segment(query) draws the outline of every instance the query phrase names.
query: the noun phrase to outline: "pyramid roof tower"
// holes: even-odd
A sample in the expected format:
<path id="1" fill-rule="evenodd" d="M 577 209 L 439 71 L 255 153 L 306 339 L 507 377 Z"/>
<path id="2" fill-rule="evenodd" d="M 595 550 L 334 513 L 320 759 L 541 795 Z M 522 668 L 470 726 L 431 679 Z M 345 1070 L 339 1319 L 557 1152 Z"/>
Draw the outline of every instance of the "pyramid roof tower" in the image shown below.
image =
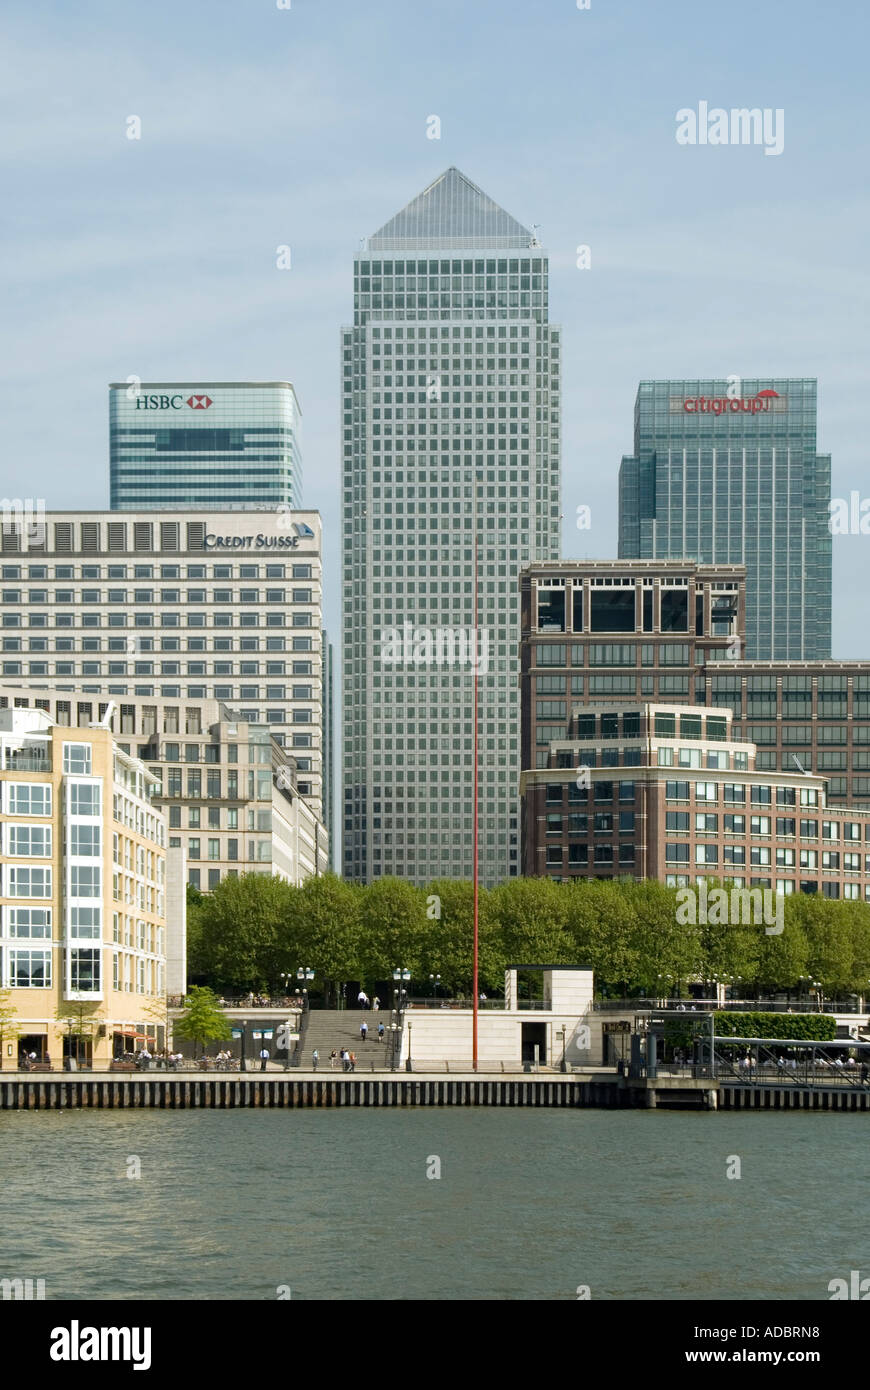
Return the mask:
<path id="1" fill-rule="evenodd" d="M 368 252 L 414 252 L 420 250 L 499 249 L 526 248 L 535 244 L 534 234 L 504 210 L 455 167 L 450 167 L 368 240 Z"/>

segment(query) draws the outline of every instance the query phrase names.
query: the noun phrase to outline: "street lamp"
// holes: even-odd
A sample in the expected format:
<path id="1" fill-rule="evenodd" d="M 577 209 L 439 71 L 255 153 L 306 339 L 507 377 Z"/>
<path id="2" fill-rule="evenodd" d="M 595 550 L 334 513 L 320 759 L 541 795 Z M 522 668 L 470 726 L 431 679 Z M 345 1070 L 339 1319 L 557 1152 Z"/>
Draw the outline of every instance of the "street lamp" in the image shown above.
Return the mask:
<path id="1" fill-rule="evenodd" d="M 296 972 L 296 977 L 298 981 L 311 981 L 315 978 L 315 973 L 313 969 L 309 967 L 299 967 Z M 308 1006 L 308 990 L 303 986 L 302 995 L 303 993 L 303 1010 L 307 1010 Z"/>
<path id="2" fill-rule="evenodd" d="M 400 982 L 409 982 L 411 978 L 411 972 L 405 967 L 395 967 L 392 972 L 392 977 L 396 984 L 394 991 L 394 1003 L 396 1018 L 397 1039 L 400 1047 L 401 1045 L 402 1017 L 403 1001 L 407 999 L 408 991 L 400 986 Z"/>
<path id="3" fill-rule="evenodd" d="M 437 989 L 441 979 L 440 974 L 434 975 L 430 973 L 429 978 L 432 983 L 433 994 L 433 998 L 437 998 Z"/>
<path id="4" fill-rule="evenodd" d="M 411 1045 L 411 1032 L 412 1026 L 409 1021 L 408 1029 L 409 1037 L 408 1054 L 406 1060 L 406 1072 L 412 1072 L 413 1068 L 412 1066 Z"/>
<path id="5" fill-rule="evenodd" d="M 245 1047 L 246 1043 L 246 1032 L 248 1024 L 248 1019 L 241 1020 L 242 1028 L 240 1062 L 240 1072 L 246 1072 L 247 1068 Z"/>
<path id="6" fill-rule="evenodd" d="M 562 1052 L 562 1056 L 560 1069 L 563 1073 L 567 1072 L 566 1049 L 567 1044 L 566 1039 L 567 1029 L 566 1025 L 563 1025 L 561 1031 L 563 1047 Z"/>

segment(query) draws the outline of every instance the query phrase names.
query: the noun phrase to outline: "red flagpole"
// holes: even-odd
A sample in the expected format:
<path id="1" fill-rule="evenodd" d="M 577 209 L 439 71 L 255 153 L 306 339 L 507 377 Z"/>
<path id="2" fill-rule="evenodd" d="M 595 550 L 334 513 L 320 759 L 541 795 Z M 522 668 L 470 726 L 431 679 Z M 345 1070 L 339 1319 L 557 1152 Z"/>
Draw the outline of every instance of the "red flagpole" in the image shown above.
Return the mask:
<path id="1" fill-rule="evenodd" d="M 474 581 L 474 647 L 475 659 L 473 669 L 474 692 L 473 705 L 474 730 L 473 735 L 473 1035 L 473 1071 L 478 1071 L 479 950 L 478 881 L 479 853 L 478 834 L 478 694 L 479 671 L 478 586 L 477 489 L 475 485 Z"/>

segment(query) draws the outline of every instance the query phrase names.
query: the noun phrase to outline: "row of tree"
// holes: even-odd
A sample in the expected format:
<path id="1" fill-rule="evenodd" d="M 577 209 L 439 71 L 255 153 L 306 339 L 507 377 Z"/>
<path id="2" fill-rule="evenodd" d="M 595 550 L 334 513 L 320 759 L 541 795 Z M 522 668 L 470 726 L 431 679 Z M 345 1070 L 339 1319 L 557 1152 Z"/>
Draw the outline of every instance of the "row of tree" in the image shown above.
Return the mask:
<path id="1" fill-rule="evenodd" d="M 479 952 L 481 988 L 500 992 L 508 964 L 574 964 L 594 969 L 597 993 L 660 995 L 679 993 L 691 981 L 733 983 L 746 996 L 782 990 L 798 992 L 816 982 L 828 996 L 870 993 L 870 905 L 806 895 L 789 896 L 784 902 L 784 930 L 776 935 L 763 927 L 681 922 L 676 891 L 656 881 L 577 881 L 569 883 L 516 878 L 479 893 Z M 381 878 L 362 888 L 330 875 L 309 879 L 299 888 L 274 877 L 253 874 L 223 880 L 209 896 L 189 892 L 188 949 L 189 976 L 222 992 L 281 989 L 282 976 L 308 966 L 316 971 L 315 989 L 331 993 L 342 982 L 372 983 L 389 980 L 395 967 L 411 971 L 411 995 L 428 993 L 430 976 L 440 975 L 443 992 L 468 997 L 472 981 L 472 883 L 438 879 L 422 890 L 398 878 Z"/>

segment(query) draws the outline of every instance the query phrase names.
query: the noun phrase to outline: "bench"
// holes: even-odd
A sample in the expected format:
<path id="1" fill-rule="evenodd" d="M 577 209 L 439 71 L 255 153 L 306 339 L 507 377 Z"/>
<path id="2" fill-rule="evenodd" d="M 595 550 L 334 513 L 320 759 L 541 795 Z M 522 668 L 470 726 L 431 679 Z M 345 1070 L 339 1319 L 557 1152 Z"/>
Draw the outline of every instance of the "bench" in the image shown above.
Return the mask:
<path id="1" fill-rule="evenodd" d="M 113 1072 L 133 1072 L 137 1069 L 135 1063 L 128 1062 L 112 1061 L 110 1070 Z"/>

